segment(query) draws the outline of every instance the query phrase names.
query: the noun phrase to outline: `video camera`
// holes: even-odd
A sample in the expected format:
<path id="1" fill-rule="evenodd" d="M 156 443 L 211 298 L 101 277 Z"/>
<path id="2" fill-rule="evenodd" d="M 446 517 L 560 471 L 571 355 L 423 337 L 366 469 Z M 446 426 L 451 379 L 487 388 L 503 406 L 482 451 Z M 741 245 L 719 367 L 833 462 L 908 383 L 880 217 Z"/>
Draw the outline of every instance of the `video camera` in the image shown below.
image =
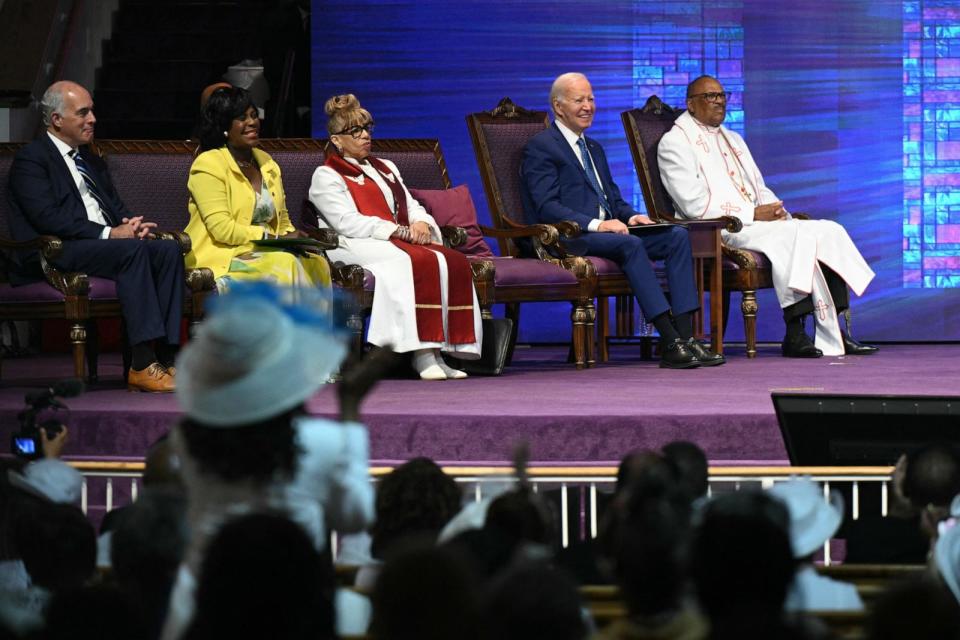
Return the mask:
<path id="1" fill-rule="evenodd" d="M 84 385 L 82 381 L 75 379 L 67 379 L 45 389 L 30 391 L 25 396 L 26 408 L 18 414 L 20 429 L 11 436 L 11 452 L 17 457 L 28 460 L 35 460 L 43 457 L 42 439 L 46 433 L 46 439 L 51 440 L 62 431 L 69 415 L 69 410 L 66 405 L 59 401 L 58 397 L 75 397 L 84 391 Z M 38 424 L 37 417 L 46 410 L 54 411 Z M 54 413 L 61 410 L 65 413 L 58 415 Z"/>

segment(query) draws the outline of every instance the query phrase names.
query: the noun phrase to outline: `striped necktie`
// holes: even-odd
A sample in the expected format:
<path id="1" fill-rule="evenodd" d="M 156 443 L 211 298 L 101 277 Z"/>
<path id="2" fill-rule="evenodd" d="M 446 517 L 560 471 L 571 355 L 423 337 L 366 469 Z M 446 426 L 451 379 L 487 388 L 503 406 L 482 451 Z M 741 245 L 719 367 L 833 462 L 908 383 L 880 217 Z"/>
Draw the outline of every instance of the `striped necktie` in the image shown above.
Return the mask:
<path id="1" fill-rule="evenodd" d="M 595 169 L 590 155 L 586 147 L 585 139 L 581 136 L 577 141 L 586 176 L 589 182 L 598 195 L 600 206 L 606 215 L 610 213 L 610 207 L 604 192 L 598 181 Z"/>
<path id="2" fill-rule="evenodd" d="M 96 182 L 92 176 L 89 168 L 85 161 L 77 150 L 71 150 L 68 155 L 74 160 L 76 167 L 82 178 L 90 195 L 96 200 L 105 218 L 109 219 L 108 209 L 105 204 L 103 196 Z"/>

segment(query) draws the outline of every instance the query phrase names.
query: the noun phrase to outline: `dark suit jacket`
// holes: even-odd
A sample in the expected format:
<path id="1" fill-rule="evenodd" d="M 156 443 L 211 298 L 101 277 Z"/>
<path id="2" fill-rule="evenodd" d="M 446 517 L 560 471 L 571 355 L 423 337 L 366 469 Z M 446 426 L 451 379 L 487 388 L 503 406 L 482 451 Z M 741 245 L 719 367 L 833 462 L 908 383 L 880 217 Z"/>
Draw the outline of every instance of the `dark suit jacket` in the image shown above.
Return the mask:
<path id="1" fill-rule="evenodd" d="M 99 238 L 104 227 L 89 220 L 79 191 L 59 151 L 46 133 L 16 153 L 9 174 L 8 197 L 10 212 L 10 232 L 15 240 L 24 241 L 32 239 L 39 235 L 53 235 L 65 240 Z M 107 209 L 104 213 L 110 225 L 118 225 L 123 218 L 135 216 L 120 199 L 113 185 L 104 162 L 84 147 L 79 150 L 97 184 Z M 17 265 L 10 278 L 16 283 L 38 280 L 38 255 L 35 250 L 16 255 Z"/>
<path id="2" fill-rule="evenodd" d="M 577 221 L 585 232 L 588 224 L 598 216 L 599 206 L 599 196 L 588 181 L 585 171 L 575 153 L 555 123 L 530 140 L 524 150 L 521 168 L 523 206 L 527 222 L 553 223 L 568 220 Z M 626 224 L 629 218 L 637 213 L 622 197 L 618 187 L 613 180 L 605 154 L 600 144 L 591 138 L 586 138 L 586 143 L 613 214 Z"/>

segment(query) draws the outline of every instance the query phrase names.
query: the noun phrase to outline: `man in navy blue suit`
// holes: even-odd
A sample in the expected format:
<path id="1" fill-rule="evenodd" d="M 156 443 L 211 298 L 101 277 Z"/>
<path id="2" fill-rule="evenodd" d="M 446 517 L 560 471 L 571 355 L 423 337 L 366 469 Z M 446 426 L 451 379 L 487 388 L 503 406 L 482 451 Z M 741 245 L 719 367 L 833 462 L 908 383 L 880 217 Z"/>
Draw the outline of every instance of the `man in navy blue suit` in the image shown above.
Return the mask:
<path id="1" fill-rule="evenodd" d="M 132 362 L 127 382 L 130 391 L 171 392 L 176 388 L 172 359 L 179 338 L 184 288 L 184 262 L 176 241 L 149 239 L 156 225 L 129 211 L 115 191 L 105 164 L 85 147 L 93 140 L 95 119 L 91 95 L 81 85 L 63 80 L 48 87 L 40 103 L 46 132 L 18 152 L 9 172 L 10 227 L 15 239 L 25 241 L 40 235 L 54 235 L 63 240 L 63 253 L 51 263 L 64 271 L 77 271 L 114 280 L 132 350 Z M 13 274 L 16 282 L 39 280 L 39 254 L 19 255 Z"/>
<path id="2" fill-rule="evenodd" d="M 523 203 L 527 217 L 545 223 L 573 220 L 580 225 L 582 234 L 564 241 L 564 246 L 570 253 L 603 257 L 615 261 L 627 275 L 644 315 L 656 326 L 661 338 L 661 368 L 686 368 L 724 364 L 723 356 L 713 353 L 694 338 L 692 315 L 699 307 L 698 292 L 694 281 L 692 256 L 686 228 L 673 226 L 632 235 L 627 226 L 652 224 L 650 218 L 634 211 L 623 198 L 611 175 L 605 154 L 600 144 L 582 134 L 591 125 L 595 114 L 594 96 L 589 81 L 582 73 L 567 73 L 558 77 L 551 88 L 550 102 L 555 118 L 553 125 L 530 140 L 524 151 L 521 171 Z M 669 303 L 657 281 L 650 259 L 664 259 L 671 299 Z"/>

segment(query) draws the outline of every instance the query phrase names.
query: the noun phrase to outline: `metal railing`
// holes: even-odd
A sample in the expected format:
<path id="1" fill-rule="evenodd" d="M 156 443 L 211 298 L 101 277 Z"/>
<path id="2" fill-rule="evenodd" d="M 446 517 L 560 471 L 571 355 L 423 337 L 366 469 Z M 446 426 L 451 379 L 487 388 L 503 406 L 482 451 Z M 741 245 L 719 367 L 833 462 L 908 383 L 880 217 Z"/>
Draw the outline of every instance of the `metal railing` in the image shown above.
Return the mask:
<path id="1" fill-rule="evenodd" d="M 865 485 L 880 485 L 880 505 L 871 505 L 886 517 L 888 508 L 889 484 L 893 466 L 849 467 L 731 466 L 716 466 L 709 469 L 709 494 L 740 490 L 747 487 L 769 488 L 777 482 L 797 476 L 807 476 L 823 485 L 825 501 L 833 487 L 849 488 L 852 519 L 858 519 L 865 506 L 861 502 L 861 493 Z M 533 490 L 538 492 L 559 491 L 560 525 L 561 544 L 566 548 L 574 535 L 596 537 L 598 532 L 600 493 L 611 493 L 616 481 L 616 466 L 537 466 L 528 468 L 527 473 Z M 115 507 L 118 485 L 122 486 L 124 494 L 134 501 L 138 495 L 144 466 L 142 462 L 114 462 L 68 461 L 85 476 L 81 494 L 81 506 L 86 513 L 93 503 L 107 512 Z M 464 488 L 464 493 L 477 501 L 498 493 L 514 483 L 512 468 L 504 466 L 446 466 L 442 469 Z M 103 478 L 102 501 L 91 503 L 90 488 L 91 480 Z M 392 466 L 373 466 L 370 470 L 373 481 L 391 472 Z M 831 564 L 830 547 L 827 543 L 824 548 L 824 564 Z M 579 525 L 579 531 L 571 531 L 571 521 Z"/>

